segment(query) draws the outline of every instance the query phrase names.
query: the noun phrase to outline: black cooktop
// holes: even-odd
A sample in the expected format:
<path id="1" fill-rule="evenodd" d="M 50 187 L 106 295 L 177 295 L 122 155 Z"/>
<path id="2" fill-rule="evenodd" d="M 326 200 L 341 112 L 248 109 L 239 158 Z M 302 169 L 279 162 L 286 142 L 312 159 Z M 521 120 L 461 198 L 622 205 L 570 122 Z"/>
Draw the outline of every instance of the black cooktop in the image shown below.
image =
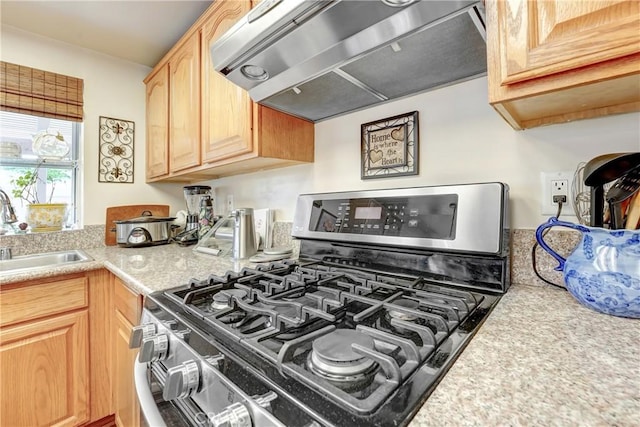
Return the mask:
<path id="1" fill-rule="evenodd" d="M 407 424 L 429 395 L 498 301 L 500 295 L 457 287 L 428 278 L 373 272 L 356 266 L 310 260 L 273 263 L 199 281 L 194 280 L 188 285 L 150 295 L 150 305 L 157 303 L 175 313 L 242 364 L 251 367 L 251 380 L 276 388 L 287 396 L 322 425 L 382 426 Z M 310 425 L 299 418 L 284 420 L 286 425 Z"/>

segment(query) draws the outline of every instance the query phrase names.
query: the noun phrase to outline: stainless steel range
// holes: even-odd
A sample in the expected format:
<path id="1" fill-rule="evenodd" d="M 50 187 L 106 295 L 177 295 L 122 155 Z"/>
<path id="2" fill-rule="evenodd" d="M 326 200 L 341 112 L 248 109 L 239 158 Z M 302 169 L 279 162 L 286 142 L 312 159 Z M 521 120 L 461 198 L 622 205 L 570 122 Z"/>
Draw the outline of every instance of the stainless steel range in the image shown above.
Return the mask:
<path id="1" fill-rule="evenodd" d="M 150 425 L 239 426 L 386 426 L 407 425 L 509 287 L 508 187 L 500 182 L 464 185 L 300 195 L 298 199 L 292 235 L 300 240 L 300 259 L 272 263 L 191 282 L 147 297 L 141 325 L 135 328 L 130 343 L 140 348 L 136 371 L 136 385 L 145 417 Z"/>

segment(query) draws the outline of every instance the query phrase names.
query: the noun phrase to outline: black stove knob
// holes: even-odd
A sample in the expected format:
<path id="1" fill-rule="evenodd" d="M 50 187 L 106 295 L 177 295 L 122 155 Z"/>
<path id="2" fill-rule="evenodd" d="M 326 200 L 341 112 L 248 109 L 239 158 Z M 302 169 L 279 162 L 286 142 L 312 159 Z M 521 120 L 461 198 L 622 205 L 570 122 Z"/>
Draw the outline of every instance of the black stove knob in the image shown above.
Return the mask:
<path id="1" fill-rule="evenodd" d="M 180 365 L 173 367 L 168 370 L 165 385 L 163 391 L 163 398 L 167 401 L 177 399 L 181 399 L 192 396 L 199 389 L 200 379 L 200 370 L 198 364 L 194 361 L 187 361 Z"/>
<path id="2" fill-rule="evenodd" d="M 245 405 L 239 402 L 231 405 L 226 408 L 221 412 L 211 417 L 210 420 L 212 427 L 252 427 L 253 425 L 249 412 Z"/>
<path id="3" fill-rule="evenodd" d="M 160 334 L 144 338 L 142 341 L 138 359 L 140 363 L 154 362 L 165 359 L 168 353 L 169 347 L 169 339 L 167 334 Z"/>
<path id="4" fill-rule="evenodd" d="M 138 348 L 141 346 L 142 340 L 156 334 L 157 328 L 155 324 L 151 323 L 138 325 L 133 327 L 131 332 L 129 344 L 129 349 Z"/>

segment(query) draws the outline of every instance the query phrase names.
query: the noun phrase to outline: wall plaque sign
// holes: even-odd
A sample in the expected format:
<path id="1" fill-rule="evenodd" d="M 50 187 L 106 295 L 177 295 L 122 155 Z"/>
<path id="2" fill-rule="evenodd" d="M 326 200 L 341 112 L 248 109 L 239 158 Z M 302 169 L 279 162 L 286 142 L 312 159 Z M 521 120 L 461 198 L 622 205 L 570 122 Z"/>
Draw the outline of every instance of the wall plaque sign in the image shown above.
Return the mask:
<path id="1" fill-rule="evenodd" d="M 134 183 L 134 122 L 118 119 L 100 116 L 99 119 L 99 182 L 124 183 Z"/>
<path id="2" fill-rule="evenodd" d="M 413 175 L 418 175 L 418 111 L 412 112 L 361 125 L 361 178 L 366 179 Z"/>

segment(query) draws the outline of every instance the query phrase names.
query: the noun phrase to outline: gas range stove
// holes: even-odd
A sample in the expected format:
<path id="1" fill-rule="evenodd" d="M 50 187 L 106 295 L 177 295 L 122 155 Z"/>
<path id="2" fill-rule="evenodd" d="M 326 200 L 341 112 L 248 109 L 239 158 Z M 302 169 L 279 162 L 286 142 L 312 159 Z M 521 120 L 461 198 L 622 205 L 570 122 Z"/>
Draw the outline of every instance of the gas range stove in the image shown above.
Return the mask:
<path id="1" fill-rule="evenodd" d="M 300 259 L 264 264 L 186 284 L 147 296 L 141 324 L 133 330 L 132 347 L 140 346 L 136 383 L 140 396 L 155 388 L 152 409 L 142 408 L 151 426 L 159 423 L 216 426 L 367 426 L 407 425 L 509 287 L 508 229 L 506 225 L 507 187 L 499 183 L 470 185 L 307 195 L 299 196 L 293 234 L 301 240 Z M 493 234 L 491 241 L 476 241 L 460 234 L 472 222 L 482 226 L 481 235 Z"/>

